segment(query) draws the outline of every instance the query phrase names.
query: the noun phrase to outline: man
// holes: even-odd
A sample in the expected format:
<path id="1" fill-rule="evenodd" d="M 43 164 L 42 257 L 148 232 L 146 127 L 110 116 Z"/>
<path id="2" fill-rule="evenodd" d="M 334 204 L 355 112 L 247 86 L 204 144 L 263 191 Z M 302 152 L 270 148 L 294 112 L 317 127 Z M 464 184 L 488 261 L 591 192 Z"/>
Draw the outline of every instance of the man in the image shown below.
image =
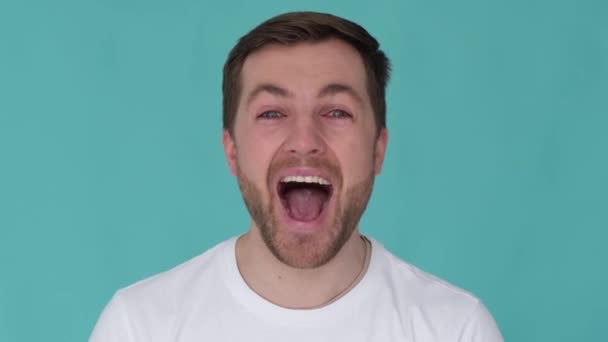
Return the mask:
<path id="1" fill-rule="evenodd" d="M 470 294 L 419 270 L 392 255 L 376 241 L 362 236 L 357 226 L 371 194 L 375 175 L 380 173 L 387 144 L 385 89 L 389 76 L 389 62 L 375 39 L 355 23 L 327 14 L 302 12 L 284 14 L 266 21 L 241 38 L 230 54 L 224 68 L 224 118 L 223 146 L 230 170 L 236 177 L 252 220 L 250 230 L 242 236 L 225 241 L 201 255 L 171 270 L 118 291 L 101 316 L 90 341 L 383 341 L 503 341 L 494 321 L 479 300 Z"/>

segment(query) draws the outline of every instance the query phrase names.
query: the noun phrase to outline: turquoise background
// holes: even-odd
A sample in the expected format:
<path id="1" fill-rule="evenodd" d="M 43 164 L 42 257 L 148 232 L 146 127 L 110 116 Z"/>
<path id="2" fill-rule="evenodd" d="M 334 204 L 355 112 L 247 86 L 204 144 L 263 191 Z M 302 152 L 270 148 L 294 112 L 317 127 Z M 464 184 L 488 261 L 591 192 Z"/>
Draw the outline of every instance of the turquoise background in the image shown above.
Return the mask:
<path id="1" fill-rule="evenodd" d="M 284 11 L 308 9 L 335 13 L 360 23 L 378 38 L 393 62 L 394 71 L 388 94 L 390 140 L 386 163 L 361 226 L 363 232 L 378 239 L 399 256 L 478 295 L 492 311 L 507 341 L 606 341 L 608 192 L 608 3 L 604 1 L 287 1 L 164 1 L 90 0 L 22 1 L 0 0 L 0 341 L 85 341 L 113 291 L 191 258 L 220 241 L 247 230 L 249 220 L 234 179 L 230 176 L 221 151 L 221 67 L 236 39 L 263 20 Z"/>

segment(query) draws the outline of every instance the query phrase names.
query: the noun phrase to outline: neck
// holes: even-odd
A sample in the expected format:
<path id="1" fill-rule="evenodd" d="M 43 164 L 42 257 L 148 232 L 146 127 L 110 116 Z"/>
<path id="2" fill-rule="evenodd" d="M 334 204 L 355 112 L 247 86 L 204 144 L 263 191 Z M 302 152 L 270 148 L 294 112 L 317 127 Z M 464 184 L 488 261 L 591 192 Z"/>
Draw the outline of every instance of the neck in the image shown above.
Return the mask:
<path id="1" fill-rule="evenodd" d="M 251 230 L 239 238 L 236 245 L 236 253 L 238 268 L 245 281 L 253 291 L 267 300 L 279 306 L 295 309 L 309 309 L 326 305 L 349 291 L 359 280 L 366 270 L 370 252 L 366 242 L 356 230 L 334 258 L 324 265 L 313 269 L 299 269 L 288 266 L 277 260 L 264 243 L 257 229 L 253 225 Z"/>

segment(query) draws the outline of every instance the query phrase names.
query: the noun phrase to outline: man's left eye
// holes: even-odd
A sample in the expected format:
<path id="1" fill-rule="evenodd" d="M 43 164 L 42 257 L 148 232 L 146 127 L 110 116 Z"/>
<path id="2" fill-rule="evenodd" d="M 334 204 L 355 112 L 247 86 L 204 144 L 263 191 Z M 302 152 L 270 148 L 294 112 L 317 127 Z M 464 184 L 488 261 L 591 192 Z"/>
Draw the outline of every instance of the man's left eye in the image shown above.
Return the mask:
<path id="1" fill-rule="evenodd" d="M 337 109 L 335 109 L 330 111 L 325 115 L 331 118 L 348 118 L 353 116 L 349 113 L 343 110 Z"/>

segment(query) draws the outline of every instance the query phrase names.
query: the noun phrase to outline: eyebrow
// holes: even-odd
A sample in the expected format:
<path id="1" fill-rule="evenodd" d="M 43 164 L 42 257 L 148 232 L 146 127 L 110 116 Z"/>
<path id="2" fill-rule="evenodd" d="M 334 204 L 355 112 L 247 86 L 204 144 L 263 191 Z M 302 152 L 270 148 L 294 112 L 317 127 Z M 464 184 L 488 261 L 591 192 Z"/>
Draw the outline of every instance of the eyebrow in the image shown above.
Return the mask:
<path id="1" fill-rule="evenodd" d="M 339 94 L 347 94 L 356 100 L 359 104 L 363 104 L 364 102 L 362 98 L 353 87 L 346 84 L 338 83 L 331 83 L 322 88 L 317 97 L 320 98 L 333 96 Z M 248 106 L 260 93 L 266 92 L 277 97 L 287 98 L 293 96 L 288 90 L 277 85 L 269 83 L 263 83 L 256 86 L 248 95 L 246 102 Z"/>
<path id="2" fill-rule="evenodd" d="M 287 97 L 292 97 L 291 93 L 287 90 L 279 86 L 272 84 L 267 83 L 263 83 L 258 85 L 252 90 L 248 96 L 246 104 L 249 105 L 260 93 L 265 92 L 269 93 L 274 96 L 286 98 Z"/>
<path id="3" fill-rule="evenodd" d="M 362 98 L 355 89 L 348 85 L 339 83 L 331 83 L 326 86 L 319 92 L 318 96 L 319 98 L 333 96 L 339 94 L 344 93 L 350 96 L 355 99 L 358 103 L 362 105 L 364 103 Z"/>

